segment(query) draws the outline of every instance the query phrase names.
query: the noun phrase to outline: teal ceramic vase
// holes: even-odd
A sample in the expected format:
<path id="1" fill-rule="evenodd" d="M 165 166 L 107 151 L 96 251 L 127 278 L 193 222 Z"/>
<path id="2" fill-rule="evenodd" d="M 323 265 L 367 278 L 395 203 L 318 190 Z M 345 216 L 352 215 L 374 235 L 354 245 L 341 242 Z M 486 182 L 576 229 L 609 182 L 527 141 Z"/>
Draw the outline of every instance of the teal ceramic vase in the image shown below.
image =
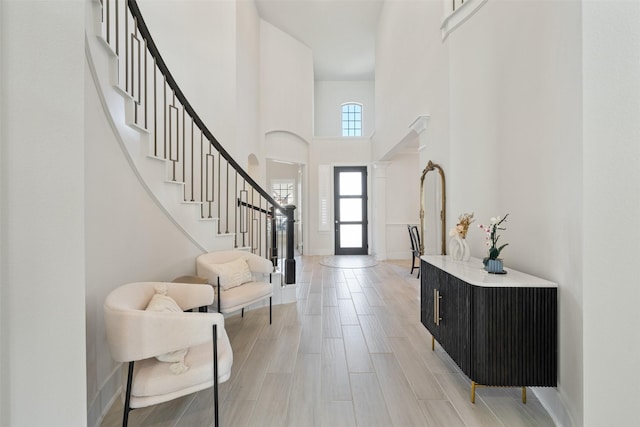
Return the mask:
<path id="1" fill-rule="evenodd" d="M 489 273 L 503 273 L 503 263 L 502 259 L 488 259 L 485 268 Z"/>

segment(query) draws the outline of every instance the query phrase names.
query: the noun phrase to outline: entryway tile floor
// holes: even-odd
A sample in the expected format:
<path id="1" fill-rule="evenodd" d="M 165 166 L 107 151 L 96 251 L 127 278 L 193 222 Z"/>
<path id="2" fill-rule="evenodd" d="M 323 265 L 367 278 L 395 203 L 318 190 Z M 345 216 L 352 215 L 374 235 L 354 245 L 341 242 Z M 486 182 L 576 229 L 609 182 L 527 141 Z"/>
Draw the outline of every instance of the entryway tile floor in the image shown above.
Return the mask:
<path id="1" fill-rule="evenodd" d="M 226 327 L 234 352 L 233 372 L 230 380 L 220 385 L 220 420 L 222 426 L 332 426 L 377 426 L 484 427 L 554 426 L 553 421 L 532 392 L 528 393 L 526 405 L 522 403 L 520 388 L 478 388 L 475 405 L 470 402 L 470 381 L 439 346 L 431 351 L 431 336 L 420 322 L 420 293 L 417 272 L 410 276 L 410 261 L 382 262 L 371 268 L 351 269 L 331 268 L 320 264 L 322 257 L 303 257 L 297 258 L 297 302 L 273 307 L 273 324 L 269 325 L 267 307 L 246 311 L 244 318 L 235 314 L 226 319 Z M 131 411 L 129 426 L 186 427 L 213 425 L 213 392 L 209 389 L 163 404 Z M 118 398 L 100 425 L 108 427 L 121 425 L 122 403 Z"/>

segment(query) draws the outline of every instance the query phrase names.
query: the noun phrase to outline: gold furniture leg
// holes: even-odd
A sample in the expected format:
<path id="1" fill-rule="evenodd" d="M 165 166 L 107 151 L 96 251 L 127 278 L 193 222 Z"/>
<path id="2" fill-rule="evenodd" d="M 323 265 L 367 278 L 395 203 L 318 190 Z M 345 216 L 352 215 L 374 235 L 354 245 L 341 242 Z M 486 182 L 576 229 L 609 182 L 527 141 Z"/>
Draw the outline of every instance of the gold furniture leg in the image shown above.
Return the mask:
<path id="1" fill-rule="evenodd" d="M 432 343 L 432 351 L 436 350 L 435 349 L 435 339 L 432 335 L 431 345 Z"/>
<path id="2" fill-rule="evenodd" d="M 525 404 L 526 404 L 527 396 L 526 387 L 523 386 L 522 389 L 522 403 Z"/>

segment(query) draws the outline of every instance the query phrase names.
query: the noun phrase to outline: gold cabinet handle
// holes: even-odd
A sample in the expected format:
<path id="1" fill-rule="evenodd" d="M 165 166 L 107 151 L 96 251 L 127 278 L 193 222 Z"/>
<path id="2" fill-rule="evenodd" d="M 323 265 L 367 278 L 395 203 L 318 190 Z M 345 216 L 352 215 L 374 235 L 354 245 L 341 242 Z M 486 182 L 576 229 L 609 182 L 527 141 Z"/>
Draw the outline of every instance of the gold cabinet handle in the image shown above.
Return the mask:
<path id="1" fill-rule="evenodd" d="M 437 325 L 438 323 L 438 290 L 434 288 L 433 293 L 433 323 Z"/>
<path id="2" fill-rule="evenodd" d="M 437 295 L 436 302 L 437 306 L 436 317 L 436 325 L 440 326 L 440 322 L 442 319 L 440 316 L 440 299 L 442 299 L 442 296 L 441 296 L 439 291 L 437 291 Z"/>

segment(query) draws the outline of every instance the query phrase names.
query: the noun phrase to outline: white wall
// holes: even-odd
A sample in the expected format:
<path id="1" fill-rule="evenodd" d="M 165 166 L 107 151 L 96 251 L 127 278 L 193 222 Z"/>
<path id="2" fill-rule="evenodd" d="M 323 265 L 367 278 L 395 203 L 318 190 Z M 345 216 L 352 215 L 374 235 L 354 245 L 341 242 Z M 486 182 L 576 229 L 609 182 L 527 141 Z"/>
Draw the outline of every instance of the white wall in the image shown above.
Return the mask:
<path id="1" fill-rule="evenodd" d="M 583 200 L 584 220 L 583 224 L 584 334 L 584 426 L 593 427 L 606 425 L 629 426 L 637 424 L 637 404 L 640 350 L 638 302 L 640 298 L 637 264 L 640 254 L 640 229 L 635 226 L 635 219 L 640 217 L 640 129 L 638 125 L 640 116 L 640 25 L 640 2 L 600 2 L 584 1 L 583 6 L 583 70 L 584 105 Z"/>
<path id="2" fill-rule="evenodd" d="M 141 0 L 139 4 L 141 12 L 159 50 L 175 80 L 197 113 L 211 132 L 235 159 L 245 158 L 237 145 L 236 109 L 240 102 L 244 105 L 246 97 L 236 98 L 236 47 L 238 41 L 243 42 L 243 46 L 249 46 L 250 33 L 238 40 L 236 32 L 236 1 L 166 0 Z M 244 60 L 241 67 L 246 71 Z"/>
<path id="3" fill-rule="evenodd" d="M 83 113 L 84 1 L 35 2 L 21 1 L 1 3 L 0 30 L 3 43 L 0 51 L 2 96 L 0 114 L 2 150 L 0 169 L 2 174 L 0 196 L 2 249 L 0 290 L 2 303 L 0 350 L 2 367 L 0 421 L 3 426 L 86 426 L 85 315 L 85 221 L 84 217 L 85 183 Z"/>
<path id="4" fill-rule="evenodd" d="M 419 225 L 419 177 L 414 173 L 419 167 L 419 157 L 414 154 L 403 153 L 394 157 L 388 165 L 386 182 L 387 186 L 385 210 L 386 210 L 386 251 L 389 259 L 411 259 L 411 244 L 407 228 L 407 224 Z M 408 175 L 407 171 L 412 171 Z"/>
<path id="5" fill-rule="evenodd" d="M 106 119 L 91 77 L 87 68 L 85 82 L 85 184 L 86 192 L 85 196 L 86 318 L 87 331 L 86 354 L 89 425 L 95 425 L 95 421 L 106 411 L 120 385 L 119 365 L 112 360 L 106 339 L 102 306 L 108 293 L 122 284 L 139 281 L 170 281 L 176 277 L 195 273 L 195 259 L 201 252 L 164 214 L 144 189 L 128 163 Z"/>
<path id="6" fill-rule="evenodd" d="M 449 86 L 448 77 L 449 63 L 447 46 L 442 43 L 439 30 L 442 14 L 442 4 L 438 2 L 385 2 L 379 19 L 376 41 L 376 131 L 373 137 L 373 160 L 386 159 L 402 145 L 409 140 L 418 139 L 412 145 L 416 161 L 406 168 L 390 166 L 391 174 L 397 177 L 397 182 L 410 182 L 415 191 L 399 191 L 390 187 L 387 193 L 396 196 L 395 203 L 408 211 L 406 220 L 419 224 L 419 189 L 421 173 L 429 160 L 442 166 L 447 180 L 456 179 L 451 176 L 449 165 Z M 440 225 L 440 179 L 436 171 L 428 173 L 425 182 L 425 232 L 422 236 L 426 253 L 440 253 L 441 242 Z M 408 232 L 406 239 L 398 240 L 402 233 L 393 216 L 389 220 L 388 249 L 390 258 L 398 251 L 408 252 L 409 245 Z M 418 135 L 410 127 L 421 116 L 427 116 L 428 128 Z M 405 161 L 392 158 L 391 162 L 400 161 L 401 166 Z"/>
<path id="7" fill-rule="evenodd" d="M 431 115 L 430 132 L 434 143 L 447 145 L 448 139 L 448 53 L 441 41 L 439 28 L 442 15 L 442 3 L 433 1 L 386 1 L 383 5 L 378 23 L 376 42 L 375 99 L 376 127 L 373 139 L 373 159 L 381 159 L 407 135 L 410 126 L 419 115 Z M 438 163 L 442 159 L 432 158 Z"/>
<path id="8" fill-rule="evenodd" d="M 309 198 L 308 175 L 309 148 L 310 144 L 298 136 L 289 132 L 283 131 L 274 131 L 265 135 L 265 154 L 267 159 L 273 159 L 293 163 L 300 172 L 295 174 L 299 179 L 296 193 L 299 193 L 295 211 L 297 238 L 296 244 L 300 247 L 304 244 L 303 240 L 307 234 L 308 212 L 307 208 Z M 271 175 L 270 165 L 275 166 L 276 162 L 269 162 L 267 165 L 267 183 Z"/>
<path id="9" fill-rule="evenodd" d="M 304 140 L 311 141 L 313 133 L 313 61 L 310 49 L 290 36 L 265 21 L 261 20 L 260 38 L 261 42 L 260 77 L 260 111 L 262 126 L 262 134 L 266 134 L 272 131 L 287 131 L 297 135 Z"/>
<path id="10" fill-rule="evenodd" d="M 263 142 L 260 137 L 260 19 L 254 2 L 240 0 L 228 1 L 212 1 L 190 0 L 178 2 L 174 0 L 144 0 L 139 2 L 141 11 L 160 52 L 181 89 L 200 117 L 222 145 L 246 171 L 248 167 L 247 159 L 251 153 L 263 159 Z M 264 164 L 257 178 L 259 183 L 264 177 Z"/>
<path id="11" fill-rule="evenodd" d="M 374 95 L 375 87 L 375 81 L 315 81 L 314 133 L 315 137 L 337 137 L 342 135 L 342 103 L 353 102 L 362 104 L 362 136 L 367 137 L 371 136 L 375 130 L 376 123 L 375 110 L 375 99 Z"/>
<path id="12" fill-rule="evenodd" d="M 251 152 L 259 158 L 264 158 L 264 151 L 263 142 L 260 135 L 259 85 L 260 77 L 260 19 L 254 2 L 240 0 L 235 2 L 237 10 L 236 19 L 236 26 L 237 48 L 235 53 L 237 64 L 236 89 L 236 119 L 237 147 L 234 151 L 237 156 L 236 160 L 246 159 Z"/>
<path id="13" fill-rule="evenodd" d="M 309 146 L 313 135 L 313 109 L 314 91 L 313 58 L 309 48 L 272 25 L 261 19 L 260 34 L 260 114 L 265 156 L 270 159 L 282 160 L 304 165 L 308 164 L 310 156 Z M 309 180 L 306 176 L 307 167 L 303 167 L 304 172 L 302 197 L 296 215 L 299 220 L 297 225 L 298 233 L 302 232 L 306 242 L 308 234 L 308 212 Z"/>
<path id="14" fill-rule="evenodd" d="M 5 222 L 4 206 L 5 200 L 0 195 L 0 243 L 0 277 L 0 424 L 5 425 L 9 425 L 10 419 L 10 411 L 8 398 L 10 390 L 9 383 L 9 361 L 7 352 L 8 346 L 9 326 L 8 321 L 2 313 L 8 313 L 7 298 L 4 297 L 4 292 L 6 280 L 4 263 L 5 253 L 8 249 L 4 243 L 7 241 Z M 3 100 L 7 99 L 5 94 L 4 75 L 4 63 L 6 60 L 4 55 L 0 52 L 0 142 L 5 140 L 4 126 L 3 123 L 5 119 L 4 109 L 6 108 Z M 6 194 L 6 189 L 5 185 L 7 179 L 2 171 L 6 170 L 4 166 L 6 157 L 4 143 L 0 143 L 0 174 L 0 194 Z M 0 45 L 4 46 L 4 32 L 0 30 Z M 0 22 L 3 22 L 3 8 L 0 3 Z"/>
<path id="15" fill-rule="evenodd" d="M 490 217 L 510 213 L 506 231 L 502 235 L 502 243 L 509 243 L 502 256 L 507 266 L 549 279 L 559 284 L 559 318 L 558 389 L 538 389 L 536 393 L 561 425 L 582 425 L 583 404 L 582 325 L 582 183 L 581 50 L 581 8 L 578 2 L 529 1 L 525 2 L 494 1 L 486 3 L 479 12 L 448 37 L 447 43 L 450 49 L 451 159 L 450 176 L 457 177 L 449 187 L 449 218 L 454 220 L 461 212 L 475 211 L 476 222 L 487 223 Z M 486 251 L 481 233 L 472 230 L 468 238 L 474 256 L 483 257 Z"/>
<path id="16" fill-rule="evenodd" d="M 461 213 L 474 212 L 478 222 L 487 222 L 491 216 L 511 214 L 503 240 L 510 243 L 504 253 L 506 265 L 559 282 L 559 388 L 536 389 L 536 393 L 561 425 L 582 425 L 582 355 L 582 195 L 581 39 L 580 2 L 538 1 L 517 2 L 496 0 L 487 3 L 443 43 L 439 29 L 442 13 L 442 2 L 385 2 L 378 26 L 376 78 L 376 115 L 378 124 L 374 138 L 373 160 L 382 158 L 407 136 L 407 128 L 418 115 L 430 115 L 428 130 L 420 134 L 420 163 L 415 174 L 417 180 L 428 159 L 442 165 L 447 179 L 447 228 L 452 227 Z M 485 249 L 482 234 L 472 229 L 468 237 L 474 257 L 483 257 Z M 428 174 L 426 205 L 437 205 L 435 174 Z M 410 198 L 398 202 L 410 207 Z"/>
<path id="17" fill-rule="evenodd" d="M 309 196 L 308 209 L 308 230 L 305 240 L 306 248 L 304 252 L 308 255 L 332 255 L 334 251 L 334 235 L 333 228 L 326 232 L 318 230 L 319 221 L 318 178 L 318 165 L 331 165 L 330 184 L 331 194 L 333 194 L 333 166 L 368 166 L 371 162 L 371 143 L 369 138 L 351 138 L 315 138 L 310 148 L 309 161 L 309 181 L 308 192 Z M 333 224 L 333 200 L 330 200 L 331 224 Z M 371 189 L 371 170 L 368 175 L 369 183 Z"/>
<path id="18" fill-rule="evenodd" d="M 286 131 L 274 131 L 265 135 L 265 154 L 267 158 L 280 160 L 295 163 L 303 164 L 307 163 L 309 156 L 309 149 L 310 143 L 301 138 L 297 135 Z"/>

